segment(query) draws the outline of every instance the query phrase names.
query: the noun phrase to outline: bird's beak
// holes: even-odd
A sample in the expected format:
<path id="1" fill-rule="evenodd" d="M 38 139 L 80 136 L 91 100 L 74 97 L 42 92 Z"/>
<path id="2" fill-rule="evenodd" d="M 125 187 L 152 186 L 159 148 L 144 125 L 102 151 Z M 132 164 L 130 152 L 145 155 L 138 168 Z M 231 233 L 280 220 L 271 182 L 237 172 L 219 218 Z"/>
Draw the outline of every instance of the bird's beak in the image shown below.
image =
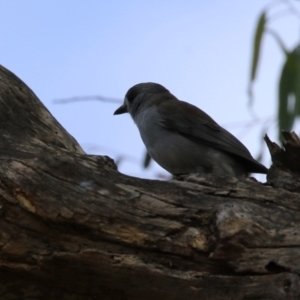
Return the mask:
<path id="1" fill-rule="evenodd" d="M 114 113 L 114 115 L 118 115 L 121 114 L 129 112 L 128 111 L 127 106 L 124 104 L 118 108 Z"/>

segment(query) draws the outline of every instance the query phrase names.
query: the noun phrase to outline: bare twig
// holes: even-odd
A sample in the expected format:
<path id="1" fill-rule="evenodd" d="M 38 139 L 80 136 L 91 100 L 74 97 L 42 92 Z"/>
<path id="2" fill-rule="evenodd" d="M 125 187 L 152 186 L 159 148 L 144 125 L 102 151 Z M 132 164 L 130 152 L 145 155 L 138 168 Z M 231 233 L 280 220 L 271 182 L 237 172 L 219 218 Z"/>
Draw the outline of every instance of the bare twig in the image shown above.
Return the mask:
<path id="1" fill-rule="evenodd" d="M 122 103 L 122 101 L 121 99 L 106 97 L 96 95 L 94 96 L 87 96 L 73 97 L 61 99 L 57 99 L 53 100 L 54 103 L 59 104 L 66 104 L 74 102 L 90 101 L 94 101 L 94 100 L 103 102 L 112 103 L 118 103 L 118 104 Z"/>

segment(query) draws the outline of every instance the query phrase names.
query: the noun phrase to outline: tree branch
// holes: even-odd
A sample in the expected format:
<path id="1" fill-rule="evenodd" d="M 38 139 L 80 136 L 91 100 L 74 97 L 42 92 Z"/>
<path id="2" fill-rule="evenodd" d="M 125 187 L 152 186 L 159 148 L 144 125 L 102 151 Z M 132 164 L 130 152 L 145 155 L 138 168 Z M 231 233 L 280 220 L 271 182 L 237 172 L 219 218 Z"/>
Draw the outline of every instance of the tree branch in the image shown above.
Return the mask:
<path id="1" fill-rule="evenodd" d="M 119 173 L 111 158 L 84 154 L 77 142 L 64 130 L 26 86 L 10 72 L 0 67 L 0 112 L 2 122 L 0 128 L 2 139 L 0 150 L 0 298 L 12 296 L 18 299 L 248 299 L 295 299 L 299 296 L 300 230 L 300 203 L 298 194 L 284 189 L 279 189 L 248 179 L 240 181 L 232 177 L 190 176 L 181 181 L 161 181 L 138 179 Z"/>

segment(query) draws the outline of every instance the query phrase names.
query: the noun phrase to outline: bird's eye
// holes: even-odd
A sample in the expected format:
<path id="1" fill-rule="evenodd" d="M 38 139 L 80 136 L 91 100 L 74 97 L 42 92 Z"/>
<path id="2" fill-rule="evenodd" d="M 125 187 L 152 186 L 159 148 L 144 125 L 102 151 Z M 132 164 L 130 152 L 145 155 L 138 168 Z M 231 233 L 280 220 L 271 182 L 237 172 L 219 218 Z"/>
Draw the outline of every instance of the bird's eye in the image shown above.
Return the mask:
<path id="1" fill-rule="evenodd" d="M 130 105 L 139 94 L 139 91 L 138 91 L 135 89 L 130 89 L 127 94 L 126 97 L 126 103 L 130 103 Z"/>

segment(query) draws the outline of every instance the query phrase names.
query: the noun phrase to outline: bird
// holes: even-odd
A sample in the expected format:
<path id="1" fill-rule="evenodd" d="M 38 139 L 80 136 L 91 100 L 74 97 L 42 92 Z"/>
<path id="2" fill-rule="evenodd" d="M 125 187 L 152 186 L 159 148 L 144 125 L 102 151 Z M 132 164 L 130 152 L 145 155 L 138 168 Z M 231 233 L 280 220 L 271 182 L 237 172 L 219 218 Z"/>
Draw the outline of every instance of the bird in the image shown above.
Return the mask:
<path id="1" fill-rule="evenodd" d="M 235 137 L 229 132 L 216 123 L 211 117 L 199 108 L 187 102 L 179 100 L 170 91 L 160 84 L 151 82 L 137 84 L 131 87 L 126 93 L 123 104 L 114 112 L 114 115 L 129 113 L 137 126 L 144 144 L 150 156 L 164 169 L 175 176 L 185 175 L 194 173 L 203 174 L 213 174 L 221 176 L 230 176 L 239 177 L 246 176 L 250 173 L 259 173 L 266 174 L 268 170 L 266 167 L 254 159 L 247 148 Z"/>

